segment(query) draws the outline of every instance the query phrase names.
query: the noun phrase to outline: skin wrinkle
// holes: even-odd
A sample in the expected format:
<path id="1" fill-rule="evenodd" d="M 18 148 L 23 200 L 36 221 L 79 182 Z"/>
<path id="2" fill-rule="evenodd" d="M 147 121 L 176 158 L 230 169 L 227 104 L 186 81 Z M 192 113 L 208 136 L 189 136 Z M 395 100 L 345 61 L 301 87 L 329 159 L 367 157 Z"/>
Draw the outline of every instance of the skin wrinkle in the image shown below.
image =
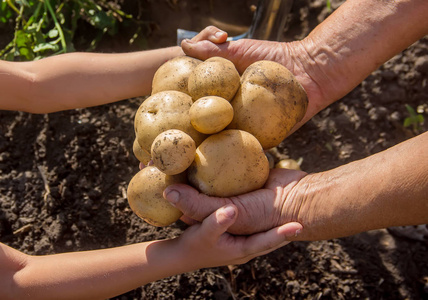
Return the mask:
<path id="1" fill-rule="evenodd" d="M 245 202 L 247 201 L 242 201 L 239 196 L 235 197 L 232 197 L 231 199 L 233 204 L 238 207 L 238 211 L 241 211 L 241 215 L 245 215 L 246 216 L 251 217 L 252 214 L 251 213 L 253 209 L 248 207 L 247 207 L 248 203 Z M 237 224 L 239 224 L 239 222 L 234 223 Z M 223 201 L 227 202 L 224 200 L 223 200 Z M 247 204 L 247 205 L 243 205 L 246 204 Z M 221 199 L 223 199 L 222 197 Z M 242 213 L 243 212 L 245 213 Z"/>

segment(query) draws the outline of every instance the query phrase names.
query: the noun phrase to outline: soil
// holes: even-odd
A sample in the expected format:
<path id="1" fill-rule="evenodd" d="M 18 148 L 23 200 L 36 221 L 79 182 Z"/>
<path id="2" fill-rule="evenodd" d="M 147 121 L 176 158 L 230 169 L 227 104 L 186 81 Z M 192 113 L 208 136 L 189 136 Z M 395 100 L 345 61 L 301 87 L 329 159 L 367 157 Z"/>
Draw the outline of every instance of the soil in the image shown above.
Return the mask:
<path id="1" fill-rule="evenodd" d="M 132 153 L 134 115 L 143 97 L 98 107 L 41 115 L 18 112 L 0 111 L 0 241 L 27 253 L 36 255 L 104 248 L 177 236 L 186 226 L 180 222 L 165 228 L 157 228 L 147 224 L 134 215 L 127 204 L 126 191 L 128 182 L 138 170 L 138 164 Z M 428 299 L 428 244 L 391 235 L 387 229 L 362 233 L 345 238 L 314 242 L 296 242 L 242 265 L 206 269 L 170 277 L 133 290 L 113 299 Z M 428 119 L 428 38 L 425 37 L 383 65 L 346 96 L 320 113 L 274 150 L 276 160 L 284 157 L 303 158 L 302 169 L 308 172 L 324 171 L 363 158 L 388 148 L 428 129 L 427 122 L 416 131 L 402 125 L 408 114 L 405 104 L 417 109 Z M 143 12 L 151 17 L 151 31 L 146 43 L 152 48 L 170 46 L 175 43 L 176 28 L 200 30 L 209 22 L 218 22 L 233 34 L 246 28 L 251 22 L 250 5 L 256 1 L 215 1 L 148 1 Z M 329 13 L 324 1 L 319 0 L 295 1 L 283 40 L 301 39 Z M 333 10 L 344 1 L 332 1 Z M 128 51 L 125 46 L 114 51 Z"/>

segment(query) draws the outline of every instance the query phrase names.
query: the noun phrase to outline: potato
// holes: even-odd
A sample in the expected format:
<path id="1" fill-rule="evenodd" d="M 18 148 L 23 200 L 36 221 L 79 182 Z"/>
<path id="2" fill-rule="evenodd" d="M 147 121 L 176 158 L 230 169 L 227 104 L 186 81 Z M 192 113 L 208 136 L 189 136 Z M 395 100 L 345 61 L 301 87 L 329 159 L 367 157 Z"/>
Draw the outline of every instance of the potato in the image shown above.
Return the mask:
<path id="1" fill-rule="evenodd" d="M 159 170 L 168 175 L 175 175 L 183 172 L 190 166 L 194 159 L 196 151 L 196 146 L 194 140 L 187 134 L 180 130 L 172 129 L 161 133 L 155 138 L 151 148 L 151 154 L 154 166 L 156 166 Z"/>
<path id="2" fill-rule="evenodd" d="M 275 168 L 281 168 L 297 170 L 301 170 L 300 165 L 296 160 L 290 159 L 282 159 L 284 160 L 280 160 L 275 166 Z"/>
<path id="3" fill-rule="evenodd" d="M 269 172 L 269 162 L 260 144 L 254 136 L 247 132 L 240 130 L 225 130 L 210 136 L 197 148 L 195 159 L 188 171 L 188 178 L 190 183 L 200 191 L 208 195 L 222 197 L 229 197 L 249 192 L 262 187 L 268 178 Z"/>
<path id="4" fill-rule="evenodd" d="M 191 123 L 195 129 L 202 133 L 207 134 L 213 134 L 218 132 L 222 130 L 232 121 L 233 117 L 233 109 L 232 105 L 228 101 L 221 97 L 215 96 L 207 96 L 199 99 L 193 103 L 190 109 L 190 119 Z"/>
<path id="5" fill-rule="evenodd" d="M 159 92 L 164 91 L 171 90 L 180 91 L 189 94 L 188 89 L 188 79 L 191 73 L 202 61 L 188 56 L 180 56 L 167 61 L 157 70 L 154 76 L 152 83 L 152 95 Z"/>
<path id="6" fill-rule="evenodd" d="M 146 165 L 150 162 L 151 158 L 151 157 L 150 153 L 146 152 L 139 144 L 137 138 L 135 138 L 133 144 L 133 151 L 134 155 L 139 161 L 145 165 Z"/>
<path id="7" fill-rule="evenodd" d="M 238 90 L 240 83 L 240 76 L 233 63 L 225 58 L 217 57 L 213 57 L 206 60 L 197 66 L 190 75 L 188 81 L 188 86 L 189 94 L 195 100 L 205 96 L 218 96 L 230 101 Z"/>
<path id="8" fill-rule="evenodd" d="M 167 226 L 178 220 L 182 215 L 181 211 L 171 205 L 168 201 L 163 198 L 163 192 L 168 185 L 179 183 L 186 183 L 186 177 L 185 173 L 172 176 L 164 174 L 160 170 L 153 166 L 148 166 L 138 172 L 131 180 L 128 186 L 127 192 L 128 202 L 134 213 L 148 223 L 155 226 Z"/>
<path id="9" fill-rule="evenodd" d="M 140 106 L 137 111 L 134 121 L 135 132 L 137 137 L 138 142 L 144 150 L 150 153 L 152 144 L 155 138 L 161 133 L 170 129 L 179 129 L 190 135 L 195 142 L 197 147 L 201 143 L 206 136 L 195 129 L 191 126 L 189 111 L 193 101 L 191 97 L 183 92 L 175 91 L 164 91 L 155 94 L 146 99 Z"/>
<path id="10" fill-rule="evenodd" d="M 303 118 L 307 109 L 308 102 L 306 92 L 290 71 L 280 64 L 272 61 L 258 61 L 249 66 L 244 72 L 241 78 L 241 86 L 231 103 L 234 109 L 234 117 L 227 129 L 238 129 L 246 131 L 254 135 L 259 141 L 264 149 L 268 149 L 277 146 L 288 134 L 295 124 Z"/>

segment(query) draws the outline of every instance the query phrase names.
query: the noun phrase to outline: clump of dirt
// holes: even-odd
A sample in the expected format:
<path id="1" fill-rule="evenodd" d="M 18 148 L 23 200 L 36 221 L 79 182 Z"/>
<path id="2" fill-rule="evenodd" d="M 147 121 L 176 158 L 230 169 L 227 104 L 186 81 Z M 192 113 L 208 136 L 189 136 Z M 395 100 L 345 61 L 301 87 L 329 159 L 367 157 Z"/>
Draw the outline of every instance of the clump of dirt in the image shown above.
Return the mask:
<path id="1" fill-rule="evenodd" d="M 143 98 L 136 98 L 103 106 L 42 115 L 35 115 L 19 112 L 0 111 L 0 241 L 29 254 L 43 254 L 104 248 L 177 236 L 186 226 L 179 222 L 167 228 L 157 228 L 145 223 L 132 213 L 127 203 L 126 188 L 129 181 L 138 170 L 138 163 L 132 153 L 134 115 Z M 113 299 L 396 299 L 428 299 L 428 244 L 393 236 L 386 230 L 376 230 L 345 238 L 314 242 L 295 242 L 265 256 L 257 258 L 243 265 L 205 269 L 164 279 L 136 289 Z M 412 130 L 402 125 L 408 115 L 405 105 L 421 109 L 424 117 L 428 119 L 428 39 L 424 38 L 386 63 L 346 96 L 320 113 L 280 145 L 275 153 L 277 159 L 284 157 L 303 158 L 302 169 L 308 172 L 323 171 L 379 152 L 415 135 Z M 147 9 L 156 25 L 147 43 L 153 48 L 174 45 L 176 31 L 186 15 L 187 29 L 200 30 L 205 26 L 204 20 L 228 7 L 227 14 L 231 19 L 244 20 L 232 24 L 238 28 L 251 22 L 250 1 L 217 1 L 210 1 L 212 6 L 189 1 L 151 1 Z M 324 1 L 298 1 L 293 9 L 285 38 L 290 40 L 302 38 L 329 14 Z M 333 9 L 344 1 L 332 1 Z M 427 131 L 426 123 L 418 132 Z"/>

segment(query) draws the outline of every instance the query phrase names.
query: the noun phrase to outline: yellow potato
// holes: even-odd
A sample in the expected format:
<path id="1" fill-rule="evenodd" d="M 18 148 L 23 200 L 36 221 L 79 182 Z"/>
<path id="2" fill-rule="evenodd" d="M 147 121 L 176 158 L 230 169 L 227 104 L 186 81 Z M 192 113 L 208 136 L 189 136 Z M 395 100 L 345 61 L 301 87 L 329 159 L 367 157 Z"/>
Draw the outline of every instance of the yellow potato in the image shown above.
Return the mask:
<path id="1" fill-rule="evenodd" d="M 178 129 L 183 131 L 192 137 L 197 146 L 204 140 L 206 136 L 195 129 L 191 126 L 189 111 L 193 101 L 191 97 L 183 92 L 175 91 L 164 91 L 155 94 L 146 99 L 140 106 L 137 111 L 134 121 L 134 127 L 138 142 L 144 150 L 150 153 L 152 144 L 155 138 L 161 133 L 170 129 Z"/>
<path id="2" fill-rule="evenodd" d="M 308 102 L 306 92 L 290 71 L 280 64 L 272 61 L 260 61 L 252 64 L 245 70 L 241 78 L 241 86 L 231 103 L 234 109 L 234 117 L 228 128 L 244 130 L 254 135 L 262 145 L 264 149 L 268 149 L 277 146 L 288 134 L 295 124 L 301 120 L 306 113 Z"/>
<path id="3" fill-rule="evenodd" d="M 194 140 L 187 134 L 180 130 L 172 129 L 161 133 L 157 136 L 152 144 L 151 150 L 151 154 L 154 166 L 156 166 L 159 170 L 168 175 L 175 175 L 183 172 L 190 166 L 194 159 L 196 151 L 196 146 Z"/>
<path id="4" fill-rule="evenodd" d="M 269 162 L 260 144 L 254 136 L 247 132 L 240 130 L 225 130 L 210 136 L 197 148 L 195 159 L 188 171 L 188 178 L 190 183 L 200 191 L 208 195 L 222 197 L 229 197 L 249 192 L 261 188 L 267 180 L 269 173 Z"/>
<path id="5" fill-rule="evenodd" d="M 290 159 L 282 159 L 284 160 L 280 160 L 275 166 L 275 168 L 281 168 L 297 170 L 301 170 L 300 165 L 296 160 Z"/>
<path id="6" fill-rule="evenodd" d="M 188 81 L 188 87 L 189 93 L 195 101 L 200 98 L 206 96 L 218 96 L 224 98 L 229 101 L 232 99 L 239 87 L 240 83 L 240 76 L 233 63 L 225 58 L 217 57 L 213 57 L 206 60 L 197 66 L 190 75 Z"/>
<path id="7" fill-rule="evenodd" d="M 186 183 L 186 177 L 184 173 L 178 175 L 170 176 L 163 173 L 154 166 L 148 166 L 138 172 L 130 181 L 127 191 L 128 202 L 134 213 L 148 223 L 155 226 L 167 226 L 178 220 L 182 215 L 181 211 L 171 205 L 168 201 L 163 198 L 163 192 L 168 185 L 179 183 Z"/>
<path id="8" fill-rule="evenodd" d="M 150 153 L 146 152 L 139 144 L 137 138 L 135 138 L 133 144 L 133 151 L 134 155 L 139 161 L 145 165 L 146 165 L 150 162 L 151 158 L 151 157 Z"/>
<path id="9" fill-rule="evenodd" d="M 188 79 L 191 73 L 202 61 L 188 56 L 181 56 L 169 60 L 160 67 L 156 72 L 153 79 L 152 86 L 152 95 L 159 92 L 163 91 L 172 90 L 180 91 L 188 94 Z"/>
<path id="10" fill-rule="evenodd" d="M 232 121 L 233 117 L 233 108 L 229 101 L 217 96 L 207 96 L 199 99 L 193 103 L 190 109 L 190 119 L 191 123 L 195 129 L 202 133 L 207 134 L 213 134 L 218 132 L 222 130 Z"/>

